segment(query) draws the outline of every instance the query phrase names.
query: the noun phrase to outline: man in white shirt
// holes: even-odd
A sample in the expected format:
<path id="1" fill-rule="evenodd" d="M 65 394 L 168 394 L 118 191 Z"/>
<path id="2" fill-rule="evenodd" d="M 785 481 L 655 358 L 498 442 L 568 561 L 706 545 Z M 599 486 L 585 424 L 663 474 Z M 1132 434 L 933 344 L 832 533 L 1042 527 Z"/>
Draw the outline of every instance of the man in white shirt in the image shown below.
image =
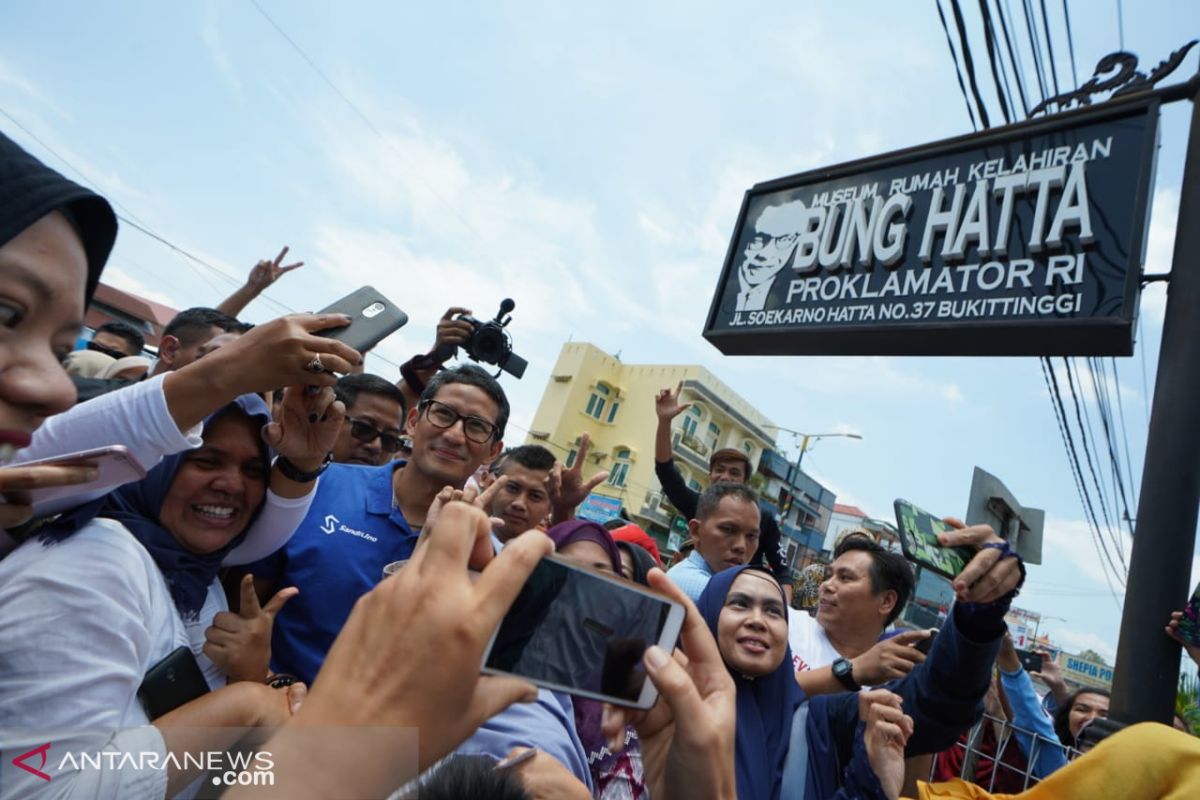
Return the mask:
<path id="1" fill-rule="evenodd" d="M 847 691 L 856 691 L 864 686 L 874 686 L 905 675 L 926 657 L 915 645 L 930 636 L 928 631 L 906 631 L 881 641 L 885 629 L 897 618 L 912 595 L 914 584 L 912 572 L 904 558 L 865 538 L 852 536 L 838 545 L 827 579 L 821 585 L 817 614 L 794 613 L 789 616 L 789 640 L 798 681 L 809 695 Z"/>

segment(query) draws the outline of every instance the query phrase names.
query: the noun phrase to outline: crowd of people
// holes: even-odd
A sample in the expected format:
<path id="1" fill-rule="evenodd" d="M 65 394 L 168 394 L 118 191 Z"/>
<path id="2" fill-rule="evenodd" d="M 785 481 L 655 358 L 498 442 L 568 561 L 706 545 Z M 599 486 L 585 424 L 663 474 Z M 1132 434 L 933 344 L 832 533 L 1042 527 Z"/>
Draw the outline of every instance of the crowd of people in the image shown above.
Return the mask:
<path id="1" fill-rule="evenodd" d="M 976 727 L 982 707 L 1005 708 L 1019 730 L 1015 752 L 1042 782 L 1028 794 L 1121 780 L 1131 753 L 1158 766 L 1137 774 L 1145 797 L 1197 789 L 1197 743 L 1161 725 L 1133 726 L 1068 765 L 1088 722 L 1108 707 L 1102 692 L 1050 693 L 1059 717 L 1052 721 L 1007 641 L 1004 616 L 1026 575 L 1022 561 L 992 529 L 953 521 L 941 544 L 974 548 L 975 556 L 952 584 L 957 598 L 938 634 L 894 627 L 913 590 L 913 573 L 902 557 L 859 535 L 841 541 L 819 585 L 814 615 L 792 609 L 791 577 L 779 558 L 779 527 L 748 483 L 754 467 L 740 450 L 717 450 L 703 492 L 687 488 L 671 459 L 671 420 L 685 410 L 677 387 L 657 396 L 656 470 L 669 500 L 689 519 L 690 547 L 669 569 L 652 536 L 624 519 L 605 526 L 576 518 L 576 509 L 606 474 L 583 475 L 587 438 L 569 469 L 542 445 L 503 446 L 511 408 L 502 386 L 484 369 L 441 361 L 471 334 L 456 307 L 439 320 L 434 348 L 405 364 L 396 380 L 363 373 L 364 354 L 319 333 L 349 323 L 341 314 L 294 314 L 253 326 L 236 319 L 246 304 L 298 263 L 259 261 L 245 287 L 216 307 L 184 310 L 165 328 L 153 362 L 137 329 L 110 322 L 77 349 L 81 321 L 117 235 L 117 221 L 106 200 L 64 179 L 0 135 L 0 609 L 0 797 L 194 797 L 206 791 L 206 767 L 186 754 L 244 749 L 270 753 L 271 785 L 231 785 L 228 797 L 762 798 L 984 796 L 974 783 L 914 781 L 964 773 L 952 754 L 965 737 L 991 736 L 995 755 L 1005 733 Z M 634 582 L 684 607 L 678 648 L 647 647 L 641 662 L 660 699 L 644 711 L 480 672 L 486 645 L 539 561 L 551 553 L 579 567 Z M 147 469 L 144 478 L 112 480 L 91 462 L 31 463 L 119 444 Z M 156 760 L 117 758 L 99 767 L 44 758 L 62 751 L 154 755 Z M 168 664 L 168 697 L 146 690 Z"/>

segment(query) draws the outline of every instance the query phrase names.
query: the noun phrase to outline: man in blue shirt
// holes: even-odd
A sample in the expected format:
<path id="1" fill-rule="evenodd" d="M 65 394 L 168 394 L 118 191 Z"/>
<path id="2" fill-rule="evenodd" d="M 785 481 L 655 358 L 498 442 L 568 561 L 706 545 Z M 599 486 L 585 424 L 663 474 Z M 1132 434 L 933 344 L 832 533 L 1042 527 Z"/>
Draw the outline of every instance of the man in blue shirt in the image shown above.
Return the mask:
<path id="1" fill-rule="evenodd" d="M 719 482 L 712 485 L 700 495 L 696 510 L 696 518 L 689 521 L 689 531 L 695 543 L 694 551 L 682 562 L 671 568 L 667 574 L 695 603 L 713 574 L 731 567 L 749 563 L 758 549 L 760 516 L 757 492 L 743 483 Z"/>
<path id="2" fill-rule="evenodd" d="M 270 598 L 279 587 L 296 586 L 301 590 L 276 616 L 272 638 L 272 668 L 311 682 L 356 601 L 382 579 L 385 564 L 409 558 L 436 494 L 448 485 L 460 489 L 480 465 L 499 454 L 510 407 L 501 386 L 482 369 L 468 365 L 438 373 L 426 387 L 417 406 L 409 411 L 408 424 L 414 447 L 410 460 L 371 467 L 332 463 L 323 474 L 309 513 L 287 545 L 280 552 L 251 566 L 259 596 Z"/>

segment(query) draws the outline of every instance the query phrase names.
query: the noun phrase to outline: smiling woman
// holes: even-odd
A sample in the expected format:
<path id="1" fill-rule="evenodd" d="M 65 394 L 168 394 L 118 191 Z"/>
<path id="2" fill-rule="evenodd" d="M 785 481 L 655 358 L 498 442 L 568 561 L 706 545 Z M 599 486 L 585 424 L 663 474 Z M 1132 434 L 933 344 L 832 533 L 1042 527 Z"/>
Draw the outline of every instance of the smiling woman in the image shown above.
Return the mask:
<path id="1" fill-rule="evenodd" d="M 269 618 L 266 637 L 239 639 L 226 630 L 235 616 L 250 626 L 282 605 L 285 595 L 262 610 L 243 601 L 242 614 L 230 615 L 217 577 L 223 558 L 241 543 L 265 506 L 283 501 L 267 491 L 269 453 L 261 432 L 270 419 L 265 403 L 257 395 L 245 395 L 206 419 L 201 447 L 165 458 L 146 478 L 56 519 L 0 563 L 0 608 L 22 608 L 22 613 L 0 615 L 0 726 L 43 742 L 48 728 L 102 731 L 54 741 L 64 751 L 88 749 L 174 753 L 181 764 L 185 750 L 220 750 L 235 743 L 246 727 L 280 724 L 294 712 L 305 690 L 302 684 L 277 690 L 265 685 Z M 152 668 L 179 648 L 196 660 L 211 691 L 151 720 L 139 702 L 139 688 Z M 58 772 L 53 777 L 83 796 L 162 797 L 183 788 L 194 776 L 187 770 L 152 772 L 118 769 L 98 776 L 90 772 Z M 204 726 L 204 735 L 184 730 Z"/>

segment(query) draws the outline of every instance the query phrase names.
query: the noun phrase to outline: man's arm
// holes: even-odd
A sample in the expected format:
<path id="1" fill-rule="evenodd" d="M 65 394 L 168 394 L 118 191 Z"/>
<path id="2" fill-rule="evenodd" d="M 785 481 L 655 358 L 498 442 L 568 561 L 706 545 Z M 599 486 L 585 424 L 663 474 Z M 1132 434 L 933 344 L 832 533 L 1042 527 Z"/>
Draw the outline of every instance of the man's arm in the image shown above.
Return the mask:
<path id="1" fill-rule="evenodd" d="M 217 310 L 236 318 L 246 306 L 284 274 L 302 266 L 304 262 L 297 262 L 287 265 L 281 264 L 289 249 L 285 246 L 273 261 L 261 260 L 252 268 L 245 284 L 218 305 Z"/>
<path id="2" fill-rule="evenodd" d="M 471 316 L 471 310 L 463 307 L 451 307 L 443 314 L 437 325 L 434 345 L 428 353 L 415 356 L 400 367 L 401 378 L 396 384 L 404 396 L 407 409 L 415 408 L 426 383 L 441 369 L 443 363 L 456 355 L 458 347 L 466 344 L 470 339 L 474 331 L 470 323 L 457 318 L 461 316 Z"/>
<path id="3" fill-rule="evenodd" d="M 673 458 L 664 462 L 656 460 L 655 467 L 655 473 L 662 487 L 664 493 L 675 508 L 688 519 L 695 518 L 699 497 L 699 493 L 689 488 L 675 464 Z"/>

